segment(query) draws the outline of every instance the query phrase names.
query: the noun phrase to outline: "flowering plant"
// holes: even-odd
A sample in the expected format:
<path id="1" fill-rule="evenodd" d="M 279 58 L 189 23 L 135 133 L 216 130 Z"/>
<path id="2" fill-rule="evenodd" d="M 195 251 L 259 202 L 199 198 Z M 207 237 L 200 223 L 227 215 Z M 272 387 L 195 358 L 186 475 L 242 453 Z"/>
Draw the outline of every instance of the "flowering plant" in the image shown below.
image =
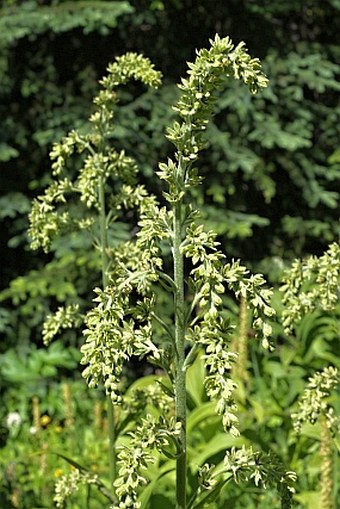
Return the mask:
<path id="1" fill-rule="evenodd" d="M 95 289 L 95 305 L 85 316 L 85 341 L 81 349 L 84 368 L 83 375 L 91 388 L 102 384 L 109 399 L 109 421 L 111 474 L 115 490 L 112 509 L 140 508 L 142 488 L 151 482 L 145 473 L 158 454 L 175 461 L 176 509 L 197 509 L 217 496 L 223 486 L 233 477 L 236 481 L 253 479 L 256 485 L 274 484 L 278 487 L 284 509 L 290 507 L 293 474 L 282 469 L 272 457 L 244 449 L 226 454 L 224 469 L 216 472 L 213 465 L 198 465 L 197 487 L 187 500 L 187 452 L 189 437 L 187 433 L 187 372 L 198 355 L 203 360 L 205 370 L 204 387 L 207 395 L 215 404 L 216 413 L 221 416 L 224 429 L 233 436 L 239 435 L 238 422 L 233 395 L 236 384 L 230 374 L 239 353 L 229 350 L 233 329 L 224 305 L 224 296 L 228 293 L 244 301 L 252 313 L 252 327 L 265 348 L 270 349 L 271 326 L 269 320 L 275 314 L 270 302 L 272 293 L 261 274 L 252 275 L 238 260 L 230 260 L 220 251 L 216 233 L 206 230 L 199 221 L 200 215 L 192 202 L 192 191 L 201 181 L 196 165 L 200 151 L 204 148 L 205 131 L 213 110 L 216 94 L 229 77 L 245 82 L 253 95 L 268 84 L 259 60 L 250 57 L 242 42 L 235 47 L 230 39 L 216 36 L 209 48 L 198 51 L 195 62 L 189 65 L 188 75 L 179 85 L 181 96 L 174 108 L 179 117 L 167 131 L 166 136 L 174 146 L 174 156 L 159 164 L 157 175 L 165 186 L 161 202 L 136 181 L 137 164 L 123 152 L 118 152 L 111 146 L 112 122 L 118 97 L 116 88 L 131 79 L 137 79 L 150 86 L 160 85 L 160 75 L 146 58 L 131 53 L 118 58 L 108 69 L 108 76 L 101 81 L 103 88 L 95 99 L 96 111 L 91 117 L 92 131 L 86 134 L 73 131 L 54 147 L 51 153 L 54 180 L 43 196 L 35 200 L 30 217 L 32 245 L 48 250 L 59 231 L 79 228 L 91 231 L 102 258 L 102 287 Z M 161 414 L 150 411 L 131 431 L 129 440 L 120 445 L 115 458 L 119 407 L 125 403 L 120 383 L 124 367 L 133 357 L 148 360 L 164 373 L 161 383 L 164 398 L 171 397 L 174 404 Z M 79 320 L 79 309 L 73 305 L 60 310 L 45 323 L 44 336 L 46 343 L 61 329 Z M 125 242 L 111 242 L 118 219 L 126 219 L 129 210 L 138 216 L 136 238 Z M 160 286 L 171 296 L 172 308 L 166 316 L 161 315 L 157 291 Z M 69 158 L 76 152 L 83 154 L 82 166 L 75 176 L 68 173 Z M 73 216 L 70 201 L 76 194 L 84 205 L 84 216 Z M 58 485 L 58 504 L 62 503 L 62 487 L 67 485 L 61 481 Z M 80 475 L 75 478 L 86 483 L 86 478 Z M 170 268 L 166 257 L 171 252 Z"/>

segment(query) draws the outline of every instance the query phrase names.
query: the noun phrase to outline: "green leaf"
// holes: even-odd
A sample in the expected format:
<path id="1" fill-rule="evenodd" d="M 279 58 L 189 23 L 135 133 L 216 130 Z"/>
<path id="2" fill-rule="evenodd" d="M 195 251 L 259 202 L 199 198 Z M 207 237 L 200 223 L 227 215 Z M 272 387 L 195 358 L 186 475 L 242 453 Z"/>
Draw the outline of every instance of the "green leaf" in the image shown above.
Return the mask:
<path id="1" fill-rule="evenodd" d="M 206 419 L 215 418 L 221 418 L 215 413 L 216 402 L 207 402 L 202 404 L 197 408 L 192 411 L 188 417 L 187 422 L 187 430 L 189 435 L 194 429 Z"/>
<path id="2" fill-rule="evenodd" d="M 302 503 L 305 508 L 308 509 L 314 509 L 318 507 L 320 507 L 320 495 L 318 492 L 314 491 L 304 491 L 295 495 L 294 494 L 294 499 L 298 502 Z"/>
<path id="3" fill-rule="evenodd" d="M 190 457 L 189 461 L 192 468 L 196 469 L 200 465 L 202 465 L 215 455 L 232 447 L 236 447 L 249 444 L 249 441 L 243 437 L 233 437 L 232 435 L 225 433 L 218 433 L 207 443 L 196 447 L 192 453 L 192 457 Z"/>
<path id="4" fill-rule="evenodd" d="M 67 456 L 63 453 L 57 452 L 59 451 L 48 450 L 48 454 L 52 454 L 57 456 L 63 459 L 68 463 L 74 467 L 81 471 L 90 472 L 90 469 L 82 465 L 73 459 Z M 42 451 L 38 454 L 46 454 L 46 452 Z"/>
<path id="5" fill-rule="evenodd" d="M 12 192 L 0 198 L 0 219 L 9 218 L 14 218 L 20 214 L 26 214 L 30 209 L 30 200 L 22 193 L 16 192 Z"/>
<path id="6" fill-rule="evenodd" d="M 189 509 L 198 509 L 203 507 L 207 504 L 213 503 L 217 498 L 225 485 L 230 481 L 230 477 L 220 482 L 215 486 L 213 490 L 205 494 L 204 495 L 199 501 L 192 503 L 194 504 L 187 508 Z M 232 497 L 234 498 L 229 500 L 237 500 L 238 497 Z M 228 509 L 228 505 L 224 505 L 224 509 Z M 230 508 L 233 506 L 229 506 Z"/>
<path id="7" fill-rule="evenodd" d="M 173 467 L 169 467 L 165 465 L 160 471 L 160 474 L 149 483 L 147 487 L 143 489 L 143 491 L 139 498 L 139 502 L 141 503 L 141 509 L 145 509 L 148 507 L 148 503 L 152 494 L 160 479 L 169 473 L 175 470 L 175 468 Z"/>
<path id="8" fill-rule="evenodd" d="M 187 390 L 194 402 L 196 406 L 200 406 L 206 398 L 204 388 L 204 383 L 205 371 L 204 362 L 201 356 L 198 351 L 197 358 L 193 364 L 188 368 L 187 373 Z"/>
<path id="9" fill-rule="evenodd" d="M 17 150 L 10 146 L 4 143 L 0 143 L 0 162 L 7 162 L 10 160 L 19 156 L 19 152 Z"/>
<path id="10" fill-rule="evenodd" d="M 149 385 L 153 385 L 157 383 L 157 382 L 162 377 L 155 375 L 147 375 L 138 379 L 131 384 L 126 391 L 126 395 L 128 395 L 132 393 L 136 390 L 142 389 L 148 387 Z"/>

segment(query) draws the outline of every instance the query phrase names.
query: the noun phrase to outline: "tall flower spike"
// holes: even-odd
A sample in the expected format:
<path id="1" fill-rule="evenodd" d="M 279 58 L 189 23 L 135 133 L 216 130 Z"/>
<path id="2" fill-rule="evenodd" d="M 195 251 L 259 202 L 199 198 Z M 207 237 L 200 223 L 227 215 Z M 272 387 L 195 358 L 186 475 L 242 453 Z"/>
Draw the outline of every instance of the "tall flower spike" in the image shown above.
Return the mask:
<path id="1" fill-rule="evenodd" d="M 194 63 L 188 63 L 188 78 L 183 79 L 178 87 L 181 91 L 181 97 L 174 109 L 182 119 L 181 123 L 177 121 L 167 130 L 167 137 L 176 147 L 175 159 L 178 164 L 169 159 L 167 164 L 160 163 L 159 177 L 167 181 L 169 186 L 169 192 L 164 196 L 172 203 L 180 200 L 187 189 L 200 182 L 196 169 L 192 167 L 192 163 L 197 159 L 199 151 L 204 147 L 203 134 L 210 118 L 215 100 L 215 93 L 219 89 L 225 78 L 230 77 L 242 80 L 249 88 L 253 95 L 266 86 L 268 81 L 263 72 L 259 60 L 250 57 L 243 43 L 235 47 L 229 37 L 221 38 L 217 35 L 210 42 L 212 46 L 208 49 L 203 49 L 197 52 L 197 57 Z"/>
<path id="2" fill-rule="evenodd" d="M 48 252 L 54 239 L 64 230 L 87 229 L 93 225 L 99 207 L 98 190 L 99 180 L 119 179 L 122 183 L 135 186 L 135 178 L 137 170 L 135 161 L 126 155 L 124 151 L 118 152 L 111 147 L 110 139 L 114 126 L 112 122 L 114 112 L 118 99 L 116 88 L 131 79 L 138 80 L 148 86 L 157 87 L 161 84 L 161 73 L 155 70 L 149 59 L 134 53 L 129 53 L 116 59 L 108 68 L 108 74 L 101 82 L 103 88 L 94 100 L 96 111 L 90 118 L 92 129 L 88 134 L 84 135 L 73 130 L 58 143 L 54 145 L 50 154 L 54 179 L 43 195 L 34 200 L 29 218 L 30 222 L 29 235 L 31 239 L 31 247 L 35 249 L 42 248 Z M 85 204 L 85 210 L 80 219 L 72 216 L 66 206 L 68 198 L 74 194 L 78 195 L 81 202 Z M 82 155 L 82 163 L 74 177 L 68 166 L 69 160 L 77 153 Z"/>
<path id="3" fill-rule="evenodd" d="M 195 62 L 189 65 L 188 77 L 181 82 L 181 98 L 175 107 L 180 119 L 168 130 L 167 137 L 176 146 L 173 158 L 159 165 L 159 176 L 169 185 L 165 197 L 169 205 L 162 208 L 134 180 L 136 167 L 122 152 L 118 154 L 110 146 L 113 112 L 117 99 L 115 88 L 129 79 L 142 78 L 146 84 L 158 85 L 159 77 L 147 60 L 132 54 L 121 57 L 109 68 L 109 74 L 102 82 L 104 89 L 95 100 L 97 110 L 91 118 L 93 130 L 86 137 L 69 140 L 56 155 L 59 167 L 57 171 L 60 184 L 68 155 L 77 149 L 87 155 L 79 178 L 70 180 L 73 192 L 77 192 L 88 209 L 88 217 L 99 208 L 103 210 L 95 192 L 97 183 L 102 191 L 110 177 L 115 184 L 119 179 L 119 196 L 111 199 L 111 214 L 119 214 L 121 207 L 131 206 L 137 208 L 140 217 L 137 238 L 114 249 L 108 245 L 106 215 L 100 229 L 104 255 L 103 288 L 96 290 L 96 307 L 87 314 L 82 363 L 86 365 L 83 375 L 92 387 L 102 382 L 113 402 L 121 403 L 120 380 L 124 364 L 133 356 L 145 356 L 168 372 L 175 398 L 175 417 L 161 423 L 147 416 L 132 436 L 130 446 L 124 444 L 119 456 L 119 474 L 115 483 L 118 507 L 139 508 L 138 487 L 148 482 L 142 468 L 153 459 L 150 450 L 154 446 L 166 455 L 176 458 L 176 508 L 185 509 L 187 485 L 186 446 L 186 369 L 200 348 L 204 350 L 203 357 L 206 369 L 205 386 L 208 396 L 216 401 L 216 411 L 221 415 L 224 428 L 234 435 L 238 434 L 233 393 L 235 385 L 229 374 L 236 356 L 228 350 L 232 327 L 227 315 L 223 313 L 223 295 L 227 290 L 246 300 L 253 311 L 253 326 L 262 337 L 264 345 L 268 347 L 271 329 L 268 319 L 275 313 L 270 305 L 271 291 L 264 288 L 265 281 L 261 275 L 252 275 L 238 262 L 226 263 L 226 257 L 218 248 L 215 232 L 206 232 L 196 221 L 200 214 L 187 204 L 188 190 L 200 182 L 197 169 L 192 166 L 204 144 L 204 132 L 213 110 L 216 91 L 227 77 L 243 80 L 253 94 L 265 86 L 267 82 L 258 60 L 251 58 L 242 43 L 235 48 L 230 39 L 216 36 L 210 48 L 199 51 Z M 161 281 L 173 298 L 173 323 L 157 315 L 158 307 L 153 285 Z M 184 258 L 188 259 L 191 266 L 189 286 L 193 291 L 191 305 L 186 297 Z M 162 246 L 171 252 L 173 265 L 172 275 L 163 270 Z M 153 328 L 155 322 L 164 329 L 158 343 L 154 343 Z M 256 484 L 260 475 L 269 476 L 265 468 L 259 472 L 255 468 Z M 210 474 L 204 478 L 212 489 Z M 49 204 L 52 208 L 51 213 L 56 213 L 53 199 Z"/>
<path id="4" fill-rule="evenodd" d="M 241 297 L 239 308 L 239 324 L 238 329 L 234 336 L 232 343 L 231 349 L 238 354 L 238 358 L 234 365 L 232 374 L 237 381 L 241 381 L 245 384 L 249 381 L 248 362 L 248 327 L 249 315 L 247 302 L 246 298 Z"/>

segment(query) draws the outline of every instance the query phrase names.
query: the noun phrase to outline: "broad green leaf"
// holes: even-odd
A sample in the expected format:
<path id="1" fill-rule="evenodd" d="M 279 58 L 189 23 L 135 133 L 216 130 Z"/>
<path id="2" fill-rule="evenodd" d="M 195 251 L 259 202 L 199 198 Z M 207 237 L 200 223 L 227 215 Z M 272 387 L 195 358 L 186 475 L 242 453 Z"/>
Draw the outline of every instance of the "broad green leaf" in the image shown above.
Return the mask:
<path id="1" fill-rule="evenodd" d="M 195 469 L 199 466 L 203 465 L 206 462 L 213 456 L 216 454 L 226 450 L 232 447 L 239 447 L 243 445 L 247 445 L 249 443 L 248 440 L 243 437 L 234 437 L 229 434 L 225 433 L 219 433 L 211 440 L 205 444 L 201 444 L 194 452 L 191 458 L 189 458 L 190 465 Z"/>
<path id="2" fill-rule="evenodd" d="M 141 503 L 141 509 L 146 509 L 151 496 L 160 479 L 166 475 L 170 472 L 174 471 L 175 467 L 170 467 L 164 468 L 164 467 L 160 470 L 160 474 L 149 483 L 146 488 L 144 488 L 142 493 L 139 498 L 139 502 Z"/>
<path id="3" fill-rule="evenodd" d="M 204 383 L 203 385 L 205 373 L 204 363 L 199 353 L 194 363 L 188 368 L 187 373 L 187 390 L 193 400 L 198 407 L 205 400 Z"/>
<path id="4" fill-rule="evenodd" d="M 210 418 L 216 418 L 217 416 L 215 411 L 216 403 L 214 402 L 208 402 L 202 404 L 197 408 L 190 413 L 187 420 L 187 429 L 189 434 L 203 421 Z"/>
<path id="5" fill-rule="evenodd" d="M 299 502 L 303 504 L 303 507 L 307 509 L 315 509 L 319 507 L 320 507 L 320 496 L 318 492 L 314 491 L 305 491 L 294 495 L 294 499 Z"/>

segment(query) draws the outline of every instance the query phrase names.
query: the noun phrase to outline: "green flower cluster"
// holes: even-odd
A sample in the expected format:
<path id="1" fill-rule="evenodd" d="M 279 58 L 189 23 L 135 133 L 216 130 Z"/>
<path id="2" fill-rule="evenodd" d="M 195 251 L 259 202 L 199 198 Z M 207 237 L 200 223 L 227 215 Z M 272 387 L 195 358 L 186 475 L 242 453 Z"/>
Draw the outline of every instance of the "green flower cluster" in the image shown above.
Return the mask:
<path id="1" fill-rule="evenodd" d="M 338 369 L 334 367 L 330 366 L 325 368 L 321 371 L 316 373 L 311 377 L 303 394 L 298 403 L 298 411 L 292 414 L 294 429 L 298 432 L 300 432 L 302 424 L 308 422 L 314 424 L 319 420 L 321 416 L 325 417 L 328 428 L 334 432 L 338 431 L 340 424 L 339 420 L 336 416 L 333 408 L 330 404 L 328 400 L 332 390 L 336 388 L 340 381 Z"/>
<path id="2" fill-rule="evenodd" d="M 238 484 L 245 483 L 251 481 L 258 487 L 266 489 L 272 487 L 276 489 L 280 498 L 282 509 L 291 509 L 292 505 L 292 497 L 295 491 L 293 486 L 297 479 L 296 474 L 292 471 L 286 471 L 277 457 L 270 453 L 266 453 L 255 451 L 250 447 L 243 446 L 239 449 L 233 448 L 226 452 L 223 462 L 223 466 L 217 466 L 206 464 L 199 470 L 199 482 L 200 486 L 198 492 L 199 498 L 193 507 L 202 507 L 205 501 L 209 501 L 209 494 L 203 494 L 216 489 L 221 489 L 224 485 L 232 480 Z"/>
<path id="3" fill-rule="evenodd" d="M 282 509 L 290 509 L 292 506 L 292 497 L 294 491 L 293 485 L 297 478 L 295 472 L 289 471 L 285 471 L 280 461 L 276 457 L 269 453 L 254 452 L 252 448 L 243 447 L 237 450 L 234 448 L 227 452 L 224 459 L 225 468 L 226 472 L 230 472 L 236 483 L 252 480 L 257 487 L 261 485 L 265 488 L 272 486 L 276 487 L 280 496 Z"/>
<path id="4" fill-rule="evenodd" d="M 87 229 L 94 225 L 100 205 L 98 189 L 102 183 L 112 187 L 119 186 L 116 190 L 120 197 L 120 202 L 131 201 L 131 190 L 136 183 L 137 166 L 133 159 L 125 155 L 124 151 L 117 152 L 110 144 L 113 126 L 114 109 L 118 100 L 118 95 L 113 89 L 131 79 L 138 79 L 146 85 L 157 87 L 160 83 L 161 74 L 154 70 L 153 66 L 147 58 L 133 53 L 129 53 L 118 58 L 116 62 L 110 65 L 108 69 L 108 76 L 101 82 L 104 88 L 94 100 L 96 111 L 90 118 L 92 130 L 85 135 L 72 130 L 61 142 L 54 145 L 50 154 L 54 179 L 43 195 L 34 200 L 30 216 L 30 226 L 29 233 L 31 240 L 31 247 L 35 249 L 42 247 L 46 252 L 50 250 L 52 242 L 61 232 L 69 230 Z M 85 209 L 79 217 L 72 213 L 72 205 L 75 196 L 79 196 L 81 202 L 85 204 Z M 74 162 L 71 158 L 76 152 L 80 155 L 80 167 L 76 171 Z M 139 186 L 135 193 L 136 197 L 142 192 Z"/>
<path id="5" fill-rule="evenodd" d="M 120 378 L 124 364 L 134 355 L 142 357 L 148 354 L 156 360 L 160 358 L 159 350 L 152 341 L 152 329 L 151 318 L 145 316 L 152 310 L 153 302 L 145 300 L 136 304 L 133 308 L 129 305 L 129 298 L 134 287 L 143 287 L 149 284 L 150 279 L 147 273 L 141 272 L 139 278 L 135 272 L 131 278 L 124 279 L 119 287 L 120 294 L 114 287 L 110 286 L 104 290 L 96 289 L 97 296 L 95 300 L 98 303 L 96 307 L 89 311 L 85 320 L 87 328 L 84 332 L 86 340 L 81 349 L 83 355 L 81 363 L 87 365 L 82 374 L 87 380 L 90 387 L 95 387 L 101 383 L 103 383 L 107 393 L 115 403 L 122 403 L 119 389 L 120 383 Z M 137 317 L 145 317 L 145 322 L 139 321 Z M 149 310 L 146 314 L 146 305 Z"/>
<path id="6" fill-rule="evenodd" d="M 223 306 L 222 296 L 227 290 L 232 291 L 237 298 L 243 297 L 247 299 L 253 311 L 253 325 L 257 333 L 261 337 L 264 347 L 270 347 L 271 324 L 267 323 L 267 318 L 274 316 L 274 311 L 270 304 L 271 290 L 263 288 L 265 281 L 261 274 L 249 275 L 249 271 L 237 261 L 230 263 L 225 263 L 226 258 L 224 254 L 217 250 L 218 243 L 214 232 L 205 232 L 203 226 L 191 223 L 186 231 L 186 237 L 182 245 L 182 251 L 187 258 L 191 258 L 191 262 L 194 267 L 191 272 L 191 285 L 195 292 L 195 296 L 191 307 L 195 314 L 186 331 L 186 340 L 197 348 L 201 345 L 205 350 L 204 359 L 208 374 L 205 383 L 208 396 L 213 400 L 217 400 L 216 412 L 223 416 L 223 426 L 234 435 L 239 434 L 236 425 L 237 419 L 235 414 L 236 408 L 233 402 L 232 395 L 236 385 L 228 376 L 237 357 L 237 353 L 228 351 L 227 347 L 230 341 L 232 330 L 229 320 L 222 314 Z"/>
<path id="7" fill-rule="evenodd" d="M 79 327 L 81 325 L 83 318 L 79 311 L 79 306 L 76 304 L 72 304 L 65 307 L 60 306 L 55 314 L 47 316 L 45 321 L 43 325 L 43 329 L 42 333 L 43 341 L 46 346 L 50 344 L 50 343 L 55 337 L 63 329 L 75 327 Z"/>
<path id="8" fill-rule="evenodd" d="M 163 194 L 170 203 L 175 203 L 182 199 L 186 190 L 200 182 L 200 178 L 197 174 L 197 169 L 192 167 L 193 162 L 198 158 L 198 153 L 204 146 L 203 135 L 212 113 L 216 92 L 221 86 L 226 78 L 231 77 L 242 80 L 249 88 L 252 94 L 267 86 L 268 81 L 262 71 L 261 65 L 258 59 L 252 59 L 242 43 L 235 47 L 229 37 L 221 38 L 217 35 L 210 41 L 211 45 L 210 49 L 203 49 L 197 52 L 195 63 L 189 63 L 188 78 L 182 80 L 179 86 L 182 93 L 179 101 L 174 108 L 182 119 L 182 123 L 175 121 L 167 131 L 167 138 L 176 146 L 175 160 L 169 159 L 167 164 L 161 163 L 158 174 L 160 178 L 167 181 L 170 191 Z"/>
<path id="9" fill-rule="evenodd" d="M 283 312 L 283 324 L 287 333 L 292 332 L 293 328 L 302 318 L 305 314 L 309 313 L 318 308 L 320 308 L 326 311 L 334 309 L 339 299 L 340 291 L 340 244 L 334 242 L 321 257 L 311 256 L 305 260 L 295 260 L 290 270 L 285 273 L 283 280 L 283 285 L 281 286 L 282 298 L 285 308 Z"/>
<path id="10" fill-rule="evenodd" d="M 56 482 L 55 487 L 55 494 L 53 500 L 57 508 L 64 508 L 68 498 L 74 494 L 81 486 L 85 485 L 98 484 L 98 476 L 75 468 L 68 475 L 64 475 Z"/>
<path id="11" fill-rule="evenodd" d="M 180 431 L 181 426 L 173 416 L 167 420 L 161 417 L 157 420 L 149 414 L 142 421 L 136 430 L 131 435 L 131 439 L 128 446 L 122 446 L 118 455 L 118 461 L 120 465 L 118 476 L 114 484 L 119 502 L 111 507 L 111 509 L 138 509 L 141 505 L 137 495 L 139 487 L 148 483 L 147 479 L 142 475 L 143 470 L 147 470 L 148 466 L 155 462 L 155 456 L 151 453 L 154 449 L 169 456 L 171 454 L 170 450 L 174 447 L 176 455 L 177 442 L 176 438 Z"/>

